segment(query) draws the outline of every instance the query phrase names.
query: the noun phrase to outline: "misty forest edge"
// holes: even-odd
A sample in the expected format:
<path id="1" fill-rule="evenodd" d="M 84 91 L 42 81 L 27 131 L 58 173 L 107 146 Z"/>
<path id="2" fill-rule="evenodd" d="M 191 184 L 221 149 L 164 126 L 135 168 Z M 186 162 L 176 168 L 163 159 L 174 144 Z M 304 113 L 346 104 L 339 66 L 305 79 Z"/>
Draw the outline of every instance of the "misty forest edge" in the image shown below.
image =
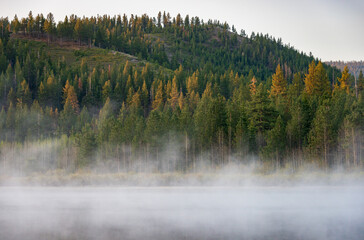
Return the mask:
<path id="1" fill-rule="evenodd" d="M 10 170 L 20 174 L 62 169 L 70 172 L 89 168 L 117 172 L 124 171 L 188 172 L 202 166 L 208 170 L 231 164 L 247 164 L 253 160 L 262 163 L 270 169 L 288 168 L 297 169 L 306 164 L 313 164 L 327 170 L 339 166 L 349 169 L 363 169 L 364 79 L 362 72 L 355 76 L 350 73 L 347 66 L 341 71 L 295 49 L 270 36 L 253 33 L 248 37 L 243 30 L 238 34 L 234 26 L 210 20 L 206 23 L 198 18 L 178 15 L 172 18 L 168 13 L 159 13 L 157 17 L 127 15 L 87 17 L 68 16 L 56 24 L 52 14 L 34 16 L 31 11 L 27 18 L 0 18 L 0 173 L 5 176 Z"/>

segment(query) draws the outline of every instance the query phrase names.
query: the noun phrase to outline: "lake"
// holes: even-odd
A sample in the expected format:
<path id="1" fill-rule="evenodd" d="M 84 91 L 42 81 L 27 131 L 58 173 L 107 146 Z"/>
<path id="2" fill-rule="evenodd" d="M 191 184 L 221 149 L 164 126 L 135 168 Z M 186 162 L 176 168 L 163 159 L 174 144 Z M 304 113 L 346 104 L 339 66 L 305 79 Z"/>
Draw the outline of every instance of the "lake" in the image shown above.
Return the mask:
<path id="1" fill-rule="evenodd" d="M 306 186 L 294 187 L 287 187 L 0 187 L 0 240 L 13 239 L 160 239 L 282 239 L 364 239 L 364 186 Z"/>

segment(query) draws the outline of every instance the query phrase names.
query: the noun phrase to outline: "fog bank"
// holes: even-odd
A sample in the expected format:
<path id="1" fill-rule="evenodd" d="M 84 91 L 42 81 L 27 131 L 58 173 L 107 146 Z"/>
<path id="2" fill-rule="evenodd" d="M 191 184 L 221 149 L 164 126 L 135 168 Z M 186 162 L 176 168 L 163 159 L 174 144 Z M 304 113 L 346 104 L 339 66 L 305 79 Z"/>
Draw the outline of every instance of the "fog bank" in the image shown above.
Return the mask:
<path id="1" fill-rule="evenodd" d="M 321 187 L 212 187 L 119 188 L 121 187 L 93 188 L 36 188 L 0 187 L 0 239 L 125 239 L 291 239 L 364 239 L 364 233 L 364 187 Z"/>

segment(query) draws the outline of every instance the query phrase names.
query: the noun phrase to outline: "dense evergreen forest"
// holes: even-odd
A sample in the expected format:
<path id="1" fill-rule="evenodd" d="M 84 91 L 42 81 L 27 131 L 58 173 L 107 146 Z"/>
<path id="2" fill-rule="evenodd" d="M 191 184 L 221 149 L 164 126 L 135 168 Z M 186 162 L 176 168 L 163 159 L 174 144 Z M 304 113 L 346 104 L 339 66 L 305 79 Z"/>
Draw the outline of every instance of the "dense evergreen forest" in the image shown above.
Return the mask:
<path id="1" fill-rule="evenodd" d="M 45 18 L 42 14 L 33 16 L 31 11 L 26 18 L 0 18 L 1 37 L 0 43 L 0 172 L 6 175 L 10 169 L 20 174 L 60 169 L 70 172 L 91 167 L 100 171 L 190 171 L 219 168 L 230 163 L 246 164 L 254 160 L 265 164 L 271 169 L 285 168 L 296 169 L 307 164 L 312 164 L 326 169 L 338 166 L 350 169 L 363 167 L 364 147 L 364 78 L 361 72 L 355 83 L 347 68 L 341 71 L 299 51 L 277 39 L 267 35 L 253 33 L 248 37 L 243 30 L 238 34 L 234 26 L 210 20 L 206 23 L 197 17 L 181 16 L 172 17 L 167 13 L 159 12 L 158 17 L 140 16 L 100 16 L 88 18 L 72 15 L 57 23 L 50 12 Z M 116 61 L 112 56 L 119 56 Z"/>

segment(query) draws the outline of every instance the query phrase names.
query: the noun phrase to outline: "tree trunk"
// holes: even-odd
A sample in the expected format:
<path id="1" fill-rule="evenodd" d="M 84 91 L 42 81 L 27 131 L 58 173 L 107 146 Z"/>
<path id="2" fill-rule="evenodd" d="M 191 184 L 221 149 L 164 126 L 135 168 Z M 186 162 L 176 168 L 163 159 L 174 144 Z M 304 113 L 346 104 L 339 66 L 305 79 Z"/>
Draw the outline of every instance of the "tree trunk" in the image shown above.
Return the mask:
<path id="1" fill-rule="evenodd" d="M 185 172 L 187 172 L 188 166 L 188 136 L 186 131 L 185 133 Z"/>
<path id="2" fill-rule="evenodd" d="M 125 172 L 127 172 L 126 165 L 126 157 L 125 144 L 122 145 L 123 157 L 123 168 Z"/>
<path id="3" fill-rule="evenodd" d="M 326 127 L 324 130 L 324 166 L 326 169 L 327 163 L 327 141 L 326 134 L 327 136 L 326 131 Z"/>
<path id="4" fill-rule="evenodd" d="M 150 172 L 149 165 L 149 143 L 147 143 L 146 148 L 147 146 L 146 155 L 146 171 L 149 172 Z"/>
<path id="5" fill-rule="evenodd" d="M 232 139 L 231 141 L 232 135 L 231 120 L 232 116 L 231 118 L 231 112 L 230 114 L 230 122 L 229 127 L 229 131 L 228 135 L 229 134 L 228 138 L 229 138 L 228 146 L 228 150 L 227 163 L 229 166 L 230 162 L 231 149 L 231 145 Z"/>
<path id="6" fill-rule="evenodd" d="M 118 144 L 116 148 L 117 152 L 117 159 L 118 173 L 120 172 L 120 159 L 119 150 L 119 146 Z"/>
<path id="7" fill-rule="evenodd" d="M 355 134 L 354 127 L 352 127 L 352 142 L 353 148 L 352 146 L 353 150 L 353 162 L 354 166 L 357 166 L 357 162 L 356 151 Z"/>

